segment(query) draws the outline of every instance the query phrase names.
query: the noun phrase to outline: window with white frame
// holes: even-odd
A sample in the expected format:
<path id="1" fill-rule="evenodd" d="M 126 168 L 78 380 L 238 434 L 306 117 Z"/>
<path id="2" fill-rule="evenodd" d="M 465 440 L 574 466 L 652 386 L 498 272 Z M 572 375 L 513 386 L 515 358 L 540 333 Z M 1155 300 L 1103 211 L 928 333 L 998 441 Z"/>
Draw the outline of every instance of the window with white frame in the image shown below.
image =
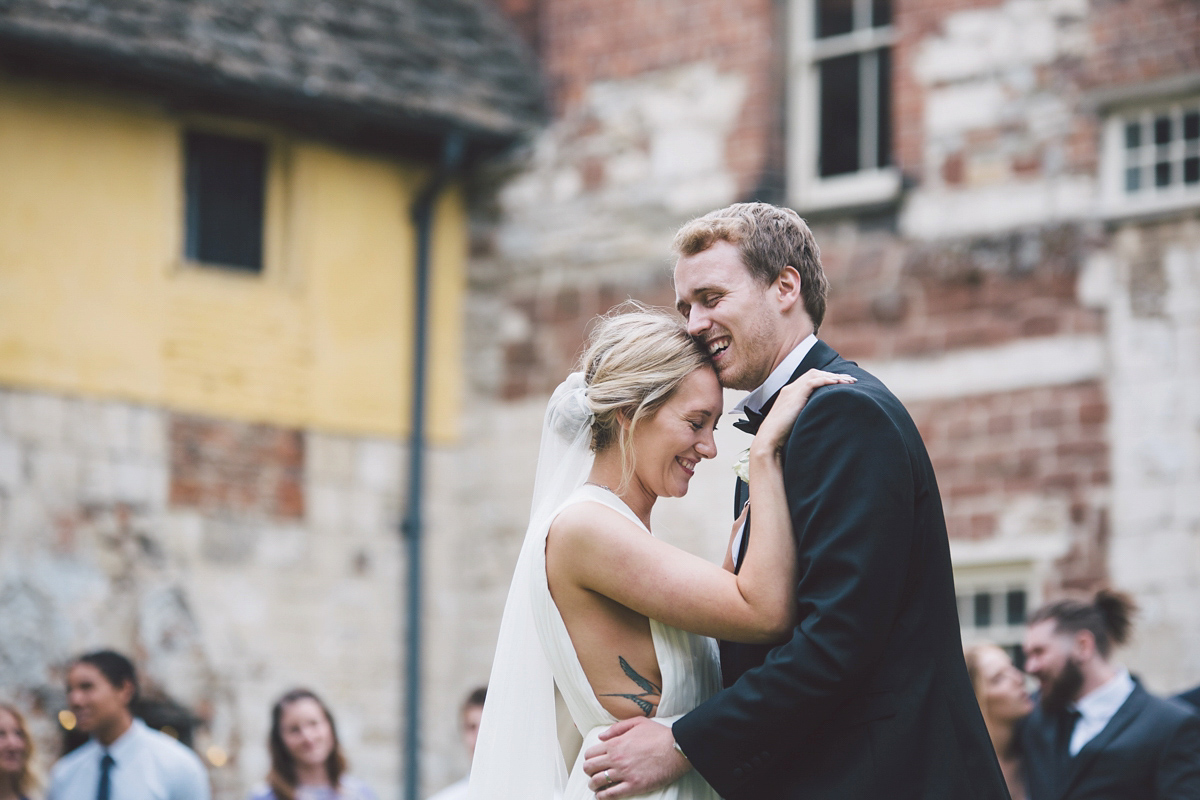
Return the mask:
<path id="1" fill-rule="evenodd" d="M 1105 128 L 1104 191 L 1109 212 L 1114 214 L 1158 211 L 1200 203 L 1200 95 L 1191 98 L 1116 110 L 1110 113 Z"/>
<path id="2" fill-rule="evenodd" d="M 892 100 L 891 49 L 896 37 L 892 23 L 892 0 L 790 0 L 789 131 L 789 191 L 791 203 L 804 211 L 885 202 L 896 197 L 900 185 L 898 171 L 893 167 L 891 118 Z"/>
<path id="3" fill-rule="evenodd" d="M 955 581 L 960 625 L 964 647 L 985 643 L 995 644 L 1007 651 L 1018 667 L 1023 665 L 1022 643 L 1028 614 L 1035 609 L 1035 601 L 1031 568 L 1026 565 L 998 565 L 994 566 L 976 566 L 955 569 Z"/>

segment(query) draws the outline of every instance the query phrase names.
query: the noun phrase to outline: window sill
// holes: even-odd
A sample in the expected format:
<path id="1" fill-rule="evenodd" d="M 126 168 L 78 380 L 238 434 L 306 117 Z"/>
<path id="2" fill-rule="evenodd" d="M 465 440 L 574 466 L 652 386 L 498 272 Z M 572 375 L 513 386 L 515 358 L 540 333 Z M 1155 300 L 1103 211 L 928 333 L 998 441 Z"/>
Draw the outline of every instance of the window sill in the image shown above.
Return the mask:
<path id="1" fill-rule="evenodd" d="M 799 188 L 793 199 L 793 206 L 800 213 L 832 211 L 884 205 L 898 200 L 901 192 L 901 177 L 898 169 L 890 168 L 878 170 L 867 171 L 826 179 L 814 180 Z"/>
<path id="2" fill-rule="evenodd" d="M 1131 220 L 1174 215 L 1183 212 L 1200 210 L 1200 190 L 1192 190 L 1185 192 L 1174 191 L 1135 199 L 1111 198 L 1103 204 L 1100 216 L 1106 221 Z"/>

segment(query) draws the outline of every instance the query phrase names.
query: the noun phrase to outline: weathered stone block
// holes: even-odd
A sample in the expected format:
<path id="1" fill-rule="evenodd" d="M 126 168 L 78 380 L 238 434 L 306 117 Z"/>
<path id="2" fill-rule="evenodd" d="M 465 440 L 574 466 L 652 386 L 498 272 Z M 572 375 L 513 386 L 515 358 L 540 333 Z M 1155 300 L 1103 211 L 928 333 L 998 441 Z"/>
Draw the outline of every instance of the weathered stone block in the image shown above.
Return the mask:
<path id="1" fill-rule="evenodd" d="M 355 449 L 355 478 L 358 485 L 381 494 L 395 495 L 401 491 L 401 448 L 399 443 L 380 440 L 362 439 L 357 442 Z"/>
<path id="2" fill-rule="evenodd" d="M 355 459 L 355 440 L 351 437 L 309 431 L 305 435 L 305 443 L 309 456 L 306 460 L 305 467 L 309 476 L 314 480 L 348 486 L 354 479 Z"/>
<path id="3" fill-rule="evenodd" d="M 5 410 L 7 414 L 7 427 L 14 437 L 25 442 L 46 446 L 55 446 L 63 441 L 65 400 L 59 396 L 33 392 L 14 392 L 9 395 Z"/>
<path id="4" fill-rule="evenodd" d="M 23 483 L 23 455 L 22 450 L 16 442 L 7 439 L 0 435 L 0 490 L 14 491 Z"/>
<path id="5" fill-rule="evenodd" d="M 30 448 L 28 456 L 31 470 L 31 483 L 34 489 L 42 493 L 49 498 L 54 498 L 62 502 L 67 502 L 79 488 L 80 468 L 79 458 L 72 452 L 63 449 L 35 446 Z"/>

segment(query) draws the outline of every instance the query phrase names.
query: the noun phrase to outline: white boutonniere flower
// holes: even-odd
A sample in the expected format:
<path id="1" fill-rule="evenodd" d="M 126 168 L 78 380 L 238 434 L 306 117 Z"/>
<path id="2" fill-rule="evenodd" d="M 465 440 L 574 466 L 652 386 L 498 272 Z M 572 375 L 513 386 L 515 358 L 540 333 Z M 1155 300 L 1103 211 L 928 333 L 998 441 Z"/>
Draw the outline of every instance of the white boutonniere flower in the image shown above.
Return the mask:
<path id="1" fill-rule="evenodd" d="M 748 485 L 750 476 L 749 471 L 750 448 L 747 448 L 733 465 L 732 468 L 738 478 L 739 478 Z"/>

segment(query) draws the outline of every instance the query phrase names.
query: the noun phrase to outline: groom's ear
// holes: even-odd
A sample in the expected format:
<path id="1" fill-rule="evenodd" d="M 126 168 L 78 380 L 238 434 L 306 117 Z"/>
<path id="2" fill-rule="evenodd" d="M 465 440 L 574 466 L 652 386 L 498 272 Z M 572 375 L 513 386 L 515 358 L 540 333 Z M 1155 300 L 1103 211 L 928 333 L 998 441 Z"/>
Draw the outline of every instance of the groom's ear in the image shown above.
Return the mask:
<path id="1" fill-rule="evenodd" d="M 772 286 L 772 291 L 780 303 L 781 310 L 788 312 L 802 299 L 801 292 L 801 278 L 799 272 L 793 266 L 787 265 L 782 270 Z"/>

